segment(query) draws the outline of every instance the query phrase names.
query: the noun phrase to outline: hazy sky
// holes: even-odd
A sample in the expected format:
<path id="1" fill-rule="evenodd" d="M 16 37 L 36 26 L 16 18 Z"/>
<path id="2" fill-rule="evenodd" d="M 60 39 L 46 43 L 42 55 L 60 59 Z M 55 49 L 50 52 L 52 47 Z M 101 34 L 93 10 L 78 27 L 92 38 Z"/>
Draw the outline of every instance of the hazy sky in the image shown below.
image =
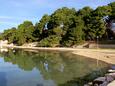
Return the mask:
<path id="1" fill-rule="evenodd" d="M 70 8 L 74 7 L 75 9 L 79 9 L 84 7 L 85 6 L 89 6 L 95 9 L 98 6 L 106 5 L 111 2 L 115 1 L 115 0 L 0 0 L 0 32 L 4 30 L 5 29 L 7 29 L 13 27 L 17 27 L 17 25 L 21 23 L 25 20 L 29 20 L 33 22 L 34 24 L 40 20 L 43 15 L 47 13 L 47 14 L 51 14 L 52 13 L 57 9 L 63 7 L 70 7 Z"/>

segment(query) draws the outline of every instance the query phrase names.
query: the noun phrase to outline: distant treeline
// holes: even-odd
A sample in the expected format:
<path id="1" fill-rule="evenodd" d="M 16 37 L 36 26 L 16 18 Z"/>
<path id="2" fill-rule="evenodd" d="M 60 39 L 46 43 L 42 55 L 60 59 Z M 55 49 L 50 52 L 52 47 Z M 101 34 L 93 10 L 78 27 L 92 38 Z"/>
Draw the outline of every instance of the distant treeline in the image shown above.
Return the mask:
<path id="1" fill-rule="evenodd" d="M 65 7 L 58 9 L 53 13 L 50 15 L 45 14 L 41 19 L 39 22 L 34 25 L 33 25 L 31 21 L 25 21 L 16 28 L 14 27 L 10 29 L 5 30 L 3 31 L 5 32 L 1 33 L 0 38 L 3 40 L 7 40 L 10 42 L 8 43 L 13 43 L 17 45 L 21 45 L 25 43 L 36 42 L 36 41 L 38 42 L 38 46 L 45 46 L 49 47 L 62 46 L 70 46 L 77 45 L 85 41 L 94 40 L 96 40 L 97 36 L 100 40 L 110 39 L 112 36 L 113 40 L 115 38 L 115 34 L 114 33 L 110 28 L 111 27 L 110 24 L 112 20 L 115 20 L 115 2 L 113 2 L 105 6 L 100 6 L 98 7 L 94 10 L 88 6 L 81 9 L 77 11 L 73 8 L 69 8 Z"/>

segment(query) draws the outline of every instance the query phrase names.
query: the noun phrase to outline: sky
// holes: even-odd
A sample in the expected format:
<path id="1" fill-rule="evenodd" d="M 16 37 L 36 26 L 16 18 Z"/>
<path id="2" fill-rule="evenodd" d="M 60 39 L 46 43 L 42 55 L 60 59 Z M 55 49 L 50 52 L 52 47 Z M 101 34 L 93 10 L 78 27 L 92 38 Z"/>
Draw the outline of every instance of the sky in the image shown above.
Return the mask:
<path id="1" fill-rule="evenodd" d="M 78 10 L 84 7 L 85 6 L 89 6 L 94 9 L 98 6 L 101 6 L 109 4 L 110 2 L 114 2 L 115 0 L 0 0 L 0 32 L 3 32 L 3 30 L 8 29 L 10 29 L 12 27 L 16 27 L 20 24 L 24 22 L 22 21 L 28 20 L 33 22 L 33 24 L 34 24 L 40 20 L 44 14 L 49 14 L 49 15 L 55 11 L 57 9 L 63 7 L 76 8 L 74 9 Z"/>

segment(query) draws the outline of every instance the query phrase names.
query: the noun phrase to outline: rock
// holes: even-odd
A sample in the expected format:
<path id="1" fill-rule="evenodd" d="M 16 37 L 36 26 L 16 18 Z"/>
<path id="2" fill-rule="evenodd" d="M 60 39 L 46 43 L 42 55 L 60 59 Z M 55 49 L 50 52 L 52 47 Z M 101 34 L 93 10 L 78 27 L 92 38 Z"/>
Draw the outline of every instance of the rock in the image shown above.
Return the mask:
<path id="1" fill-rule="evenodd" d="M 105 80 L 102 85 L 101 83 L 99 86 L 107 86 L 108 84 L 107 80 L 106 82 Z"/>
<path id="2" fill-rule="evenodd" d="M 92 82 L 90 82 L 84 85 L 85 86 L 92 86 Z"/>
<path id="3" fill-rule="evenodd" d="M 105 81 L 101 84 L 96 84 L 98 83 L 93 84 L 93 86 L 107 86 L 109 84 L 107 83 L 109 82 Z"/>
<path id="4" fill-rule="evenodd" d="M 111 75 L 106 75 L 106 81 L 110 83 L 110 82 L 114 80 L 114 77 Z"/>
<path id="5" fill-rule="evenodd" d="M 107 71 L 110 73 L 115 73 L 115 70 L 111 69 Z"/>
<path id="6" fill-rule="evenodd" d="M 115 73 L 109 73 L 107 74 L 105 75 L 107 76 L 111 76 L 114 80 L 115 78 Z"/>
<path id="7" fill-rule="evenodd" d="M 115 77 L 115 72 L 113 72 L 113 69 L 111 72 L 113 73 L 109 73 L 104 76 L 106 77 L 101 77 L 97 78 L 94 80 L 92 85 L 90 86 L 108 86 L 109 83 L 113 81 L 114 81 Z M 87 85 L 85 86 L 89 86 L 91 85 Z M 115 85 L 111 85 L 114 86 L 115 86 Z M 115 71 L 115 70 L 114 70 L 114 71 Z"/>
<path id="8" fill-rule="evenodd" d="M 89 82 L 88 85 L 91 86 L 92 86 L 92 82 Z"/>
<path id="9" fill-rule="evenodd" d="M 93 86 L 99 86 L 105 82 L 106 80 L 106 78 L 104 77 L 98 77 L 100 78 L 96 78 L 93 82 Z"/>
<path id="10" fill-rule="evenodd" d="M 90 86 L 87 84 L 83 85 L 86 86 Z"/>

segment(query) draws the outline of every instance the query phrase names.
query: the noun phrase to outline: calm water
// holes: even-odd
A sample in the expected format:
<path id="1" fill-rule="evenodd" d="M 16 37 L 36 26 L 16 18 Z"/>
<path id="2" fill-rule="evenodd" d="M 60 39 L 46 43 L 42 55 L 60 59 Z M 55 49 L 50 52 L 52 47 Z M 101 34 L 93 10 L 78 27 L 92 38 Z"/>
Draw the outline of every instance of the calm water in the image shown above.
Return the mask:
<path id="1" fill-rule="evenodd" d="M 103 62 L 95 60 L 72 54 L 69 52 L 58 52 L 54 51 L 50 52 L 44 51 L 31 52 L 20 50 L 11 50 L 7 52 L 0 53 L 0 86 L 83 86 L 83 84 L 88 82 L 99 76 L 102 76 L 107 70 L 109 66 L 109 65 Z"/>

